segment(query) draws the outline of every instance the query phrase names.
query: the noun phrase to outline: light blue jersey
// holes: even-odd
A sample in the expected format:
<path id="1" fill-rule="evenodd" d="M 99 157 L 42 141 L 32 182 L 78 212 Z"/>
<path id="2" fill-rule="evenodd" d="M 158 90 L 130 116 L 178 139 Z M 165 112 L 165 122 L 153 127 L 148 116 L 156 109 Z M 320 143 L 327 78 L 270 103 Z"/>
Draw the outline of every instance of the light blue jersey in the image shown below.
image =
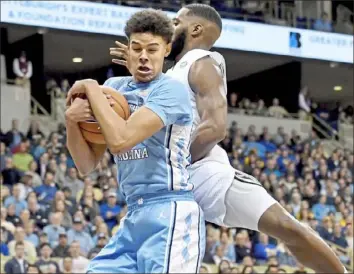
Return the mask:
<path id="1" fill-rule="evenodd" d="M 90 263 L 88 267 L 88 273 L 198 273 L 201 261 L 204 255 L 205 245 L 205 225 L 203 213 L 194 199 L 192 192 L 193 186 L 189 182 L 189 176 L 186 168 L 190 163 L 190 155 L 189 150 L 191 139 L 193 115 L 191 103 L 187 89 L 183 84 L 161 73 L 158 78 L 149 83 L 135 83 L 132 77 L 112 78 L 106 81 L 105 85 L 114 88 L 123 94 L 128 102 L 132 113 L 142 106 L 149 108 L 159 116 L 165 125 L 163 129 L 125 153 L 114 156 L 118 169 L 118 179 L 122 191 L 126 197 L 128 208 L 127 216 L 121 221 L 119 231 L 111 238 L 109 242 Z"/>
<path id="2" fill-rule="evenodd" d="M 190 97 L 188 91 L 184 85 L 168 76 L 161 74 L 158 78 L 148 83 L 135 83 L 132 77 L 114 77 L 106 81 L 104 85 L 111 87 L 119 91 L 124 95 L 128 102 L 132 113 L 142 106 L 147 107 L 158 115 L 164 123 L 165 127 L 151 137 L 145 140 L 126 153 L 113 156 L 118 167 L 118 180 L 124 194 L 128 200 L 137 196 L 149 194 L 164 193 L 172 191 L 191 191 L 193 187 L 188 181 L 189 175 L 186 168 L 190 163 L 190 154 L 189 149 L 191 140 L 191 136 L 193 117 Z"/>

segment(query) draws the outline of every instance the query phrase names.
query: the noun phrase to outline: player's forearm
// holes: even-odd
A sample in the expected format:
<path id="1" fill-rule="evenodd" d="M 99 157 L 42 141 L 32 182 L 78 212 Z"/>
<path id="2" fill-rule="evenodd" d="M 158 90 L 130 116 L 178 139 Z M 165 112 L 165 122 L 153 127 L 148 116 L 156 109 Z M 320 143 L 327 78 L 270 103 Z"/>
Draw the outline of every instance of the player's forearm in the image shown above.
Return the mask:
<path id="1" fill-rule="evenodd" d="M 127 137 L 126 121 L 120 117 L 115 112 L 110 105 L 103 93 L 96 90 L 92 90 L 86 92 L 92 110 L 96 119 L 100 125 L 101 129 L 106 141 L 108 147 L 113 154 L 118 154 L 130 148 L 130 143 Z"/>
<path id="2" fill-rule="evenodd" d="M 93 171 L 97 167 L 98 162 L 94 153 L 87 142 L 83 137 L 80 129 L 77 123 L 66 120 L 67 138 L 67 146 L 77 168 L 82 175 L 86 175 Z"/>
<path id="3" fill-rule="evenodd" d="M 209 153 L 212 148 L 225 138 L 226 132 L 226 127 L 209 122 L 205 122 L 200 124 L 196 131 L 195 135 L 190 148 L 191 153 L 192 157 L 192 162 L 196 162 L 204 157 Z"/>

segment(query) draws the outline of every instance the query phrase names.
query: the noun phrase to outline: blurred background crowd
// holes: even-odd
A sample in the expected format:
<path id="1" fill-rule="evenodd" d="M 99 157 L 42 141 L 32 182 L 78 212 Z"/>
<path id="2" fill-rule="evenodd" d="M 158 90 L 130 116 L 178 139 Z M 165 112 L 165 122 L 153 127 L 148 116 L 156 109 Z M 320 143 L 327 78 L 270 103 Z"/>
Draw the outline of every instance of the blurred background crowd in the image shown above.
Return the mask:
<path id="1" fill-rule="evenodd" d="M 127 75 L 127 70 L 118 66 L 111 66 L 107 48 L 117 37 L 74 34 L 69 31 L 69 37 L 79 44 L 69 44 L 71 51 L 67 56 L 86 56 L 66 63 L 51 63 L 62 59 L 68 39 L 61 44 L 62 52 L 51 52 L 48 40 L 62 38 L 63 33 L 39 29 L 15 28 L 10 24 L 1 23 L 2 44 L 6 39 L 9 43 L 2 47 L 2 71 L 7 71 L 8 77 L 1 75 L 1 88 L 9 90 L 10 97 L 2 97 L 2 106 L 7 107 L 0 131 L 0 267 L 1 273 L 84 273 L 89 260 L 94 257 L 116 232 L 127 209 L 117 179 L 117 170 L 111 155 L 107 152 L 95 172 L 85 177 L 80 176 L 66 147 L 66 130 L 63 121 L 63 103 L 70 87 L 77 79 L 90 78 L 97 79 L 100 83 L 112 76 Z M 256 177 L 267 191 L 297 219 L 317 232 L 331 247 L 348 269 L 353 269 L 353 176 L 354 169 L 353 138 L 353 95 L 347 93 L 345 84 L 353 84 L 352 67 L 332 62 L 323 62 L 337 82 L 343 81 L 343 85 L 332 90 L 322 73 L 308 75 L 304 69 L 313 63 L 290 59 L 288 64 L 279 63 L 274 70 L 264 65 L 271 61 L 263 56 L 219 50 L 224 54 L 229 72 L 245 65 L 242 60 L 252 60 L 262 67 L 263 71 L 250 71 L 240 79 L 230 78 L 228 84 L 228 111 L 229 127 L 227 137 L 219 144 L 227 151 L 232 166 Z M 198 2 L 213 5 L 224 18 L 344 34 L 353 32 L 353 6 L 332 2 L 332 9 L 325 11 L 320 8 L 317 17 L 307 11 L 321 7 L 320 1 L 238 1 L 234 0 L 166 1 L 139 1 L 107 0 L 94 2 L 139 7 L 159 7 L 169 11 L 177 11 L 183 3 Z M 261 233 L 240 228 L 229 229 L 207 223 L 206 251 L 200 273 L 312 273 L 299 263 L 282 243 Z M 84 51 L 76 50 L 90 44 L 97 40 L 107 52 L 107 56 L 102 56 L 103 64 L 84 63 L 92 55 L 88 45 Z M 30 114 L 16 118 L 24 106 L 8 107 L 13 96 L 16 103 L 26 100 L 25 91 L 29 91 L 28 105 Z M 319 87 L 312 82 L 317 76 L 326 85 Z M 351 74 L 350 78 L 344 78 L 344 70 Z"/>
<path id="2" fill-rule="evenodd" d="M 120 220 L 126 212 L 124 198 L 119 191 L 119 183 L 116 179 L 116 168 L 108 152 L 96 171 L 88 177 L 80 177 L 65 146 L 65 128 L 61 123 L 57 130 L 45 136 L 36 122 L 32 123 L 28 132 L 21 132 L 18 128 L 18 121 L 13 119 L 13 128 L 1 136 L 1 246 L 0 251 L 3 256 L 15 257 L 22 253 L 27 262 L 39 268 L 42 273 L 83 273 L 88 260 L 97 254 L 119 227 Z M 230 128 L 227 138 L 220 144 L 227 152 L 234 167 L 255 176 L 262 184 L 293 216 L 316 231 L 331 244 L 343 263 L 350 264 L 351 259 L 348 250 L 353 248 L 353 153 L 344 149 L 337 149 L 326 155 L 320 139 L 314 134 L 303 141 L 294 130 L 289 137 L 280 126 L 276 135 L 269 133 L 266 125 L 262 130 L 262 134 L 256 134 L 254 125 L 250 125 L 248 132 L 242 132 L 235 121 Z M 210 271 L 211 265 L 217 266 L 220 273 L 246 273 L 256 273 L 255 267 L 267 264 L 279 267 L 300 267 L 294 258 L 281 243 L 265 235 L 237 228 L 229 229 L 208 224 L 207 229 L 207 247 L 204 259 L 205 267 L 204 271 Z M 12 266 L 9 260 L 4 266 L 7 273 Z"/>

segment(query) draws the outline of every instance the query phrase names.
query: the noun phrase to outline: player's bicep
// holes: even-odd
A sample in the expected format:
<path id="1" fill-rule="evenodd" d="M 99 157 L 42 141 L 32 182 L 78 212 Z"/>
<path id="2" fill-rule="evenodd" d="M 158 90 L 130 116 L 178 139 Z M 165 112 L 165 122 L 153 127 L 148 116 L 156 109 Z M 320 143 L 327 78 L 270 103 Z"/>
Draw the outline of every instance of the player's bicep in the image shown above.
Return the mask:
<path id="1" fill-rule="evenodd" d="M 192 67 L 189 74 L 189 82 L 193 90 L 196 94 L 196 103 L 197 109 L 202 121 L 210 119 L 218 123 L 223 123 L 226 121 L 227 113 L 226 88 L 223 78 L 222 71 L 218 67 L 215 61 L 208 57 L 196 62 Z"/>

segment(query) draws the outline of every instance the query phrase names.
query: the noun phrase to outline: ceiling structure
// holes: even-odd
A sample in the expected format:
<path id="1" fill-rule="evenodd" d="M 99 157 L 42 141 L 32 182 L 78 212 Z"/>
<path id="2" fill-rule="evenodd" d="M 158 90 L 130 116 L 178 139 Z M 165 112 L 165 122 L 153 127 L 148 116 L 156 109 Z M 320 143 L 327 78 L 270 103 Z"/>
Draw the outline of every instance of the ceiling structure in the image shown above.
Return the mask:
<path id="1" fill-rule="evenodd" d="M 296 60 L 303 62 L 302 71 L 302 85 L 308 85 L 311 91 L 311 95 L 317 100 L 327 101 L 334 97 L 344 101 L 348 100 L 353 101 L 353 65 L 342 64 L 332 67 L 329 62 L 310 60 L 301 60 L 285 56 L 278 56 L 222 49 L 218 52 L 222 53 L 226 61 L 228 80 L 234 80 L 277 66 Z M 72 72 L 92 69 L 110 64 L 111 60 L 109 53 L 109 48 L 114 46 L 114 39 L 124 41 L 124 37 L 115 37 L 111 36 L 77 32 L 73 32 L 50 29 L 51 30 L 45 30 L 32 27 L 12 25 L 7 25 L 9 42 L 12 43 L 16 41 L 39 32 L 44 33 L 44 66 L 47 71 Z M 79 57 L 83 58 L 83 63 L 73 63 L 71 59 L 75 57 Z M 333 91 L 333 86 L 341 86 L 343 91 L 337 92 Z"/>
<path id="2" fill-rule="evenodd" d="M 311 97 L 315 98 L 319 102 L 330 102 L 334 100 L 339 101 L 345 104 L 349 104 L 353 105 L 354 90 L 353 89 L 353 66 L 345 64 L 337 64 L 337 66 L 331 67 L 328 63 L 324 63 L 316 61 L 310 61 L 306 62 L 303 62 L 302 69 L 302 84 L 309 87 Z M 334 88 L 337 87 L 341 87 L 341 90 L 335 91 Z"/>

